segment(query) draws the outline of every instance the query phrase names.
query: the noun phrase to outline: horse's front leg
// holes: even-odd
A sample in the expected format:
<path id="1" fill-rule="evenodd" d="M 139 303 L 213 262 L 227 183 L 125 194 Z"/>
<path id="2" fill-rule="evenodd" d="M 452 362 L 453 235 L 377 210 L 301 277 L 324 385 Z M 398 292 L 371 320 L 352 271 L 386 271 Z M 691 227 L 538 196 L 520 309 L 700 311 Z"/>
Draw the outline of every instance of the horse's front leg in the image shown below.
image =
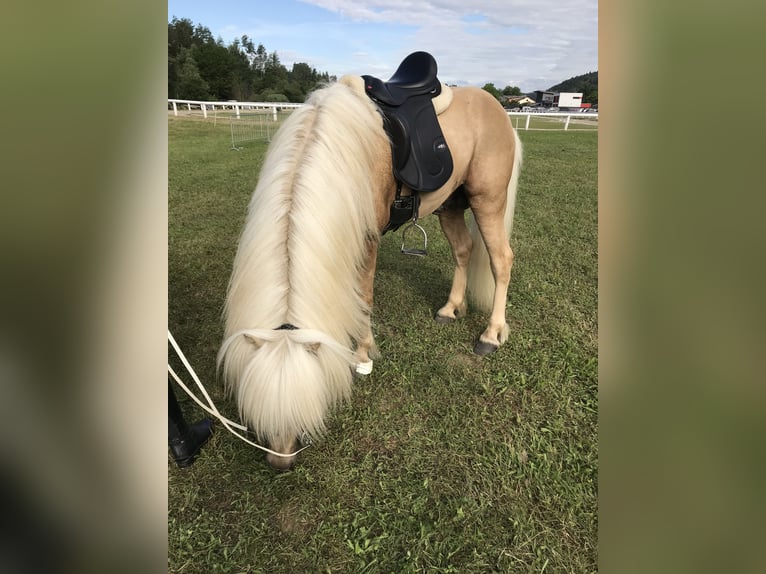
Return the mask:
<path id="1" fill-rule="evenodd" d="M 436 312 L 435 320 L 440 323 L 449 323 L 466 314 L 467 305 L 466 301 L 467 269 L 472 247 L 472 240 L 465 223 L 464 210 L 460 209 L 451 209 L 443 211 L 438 214 L 441 227 L 451 247 L 456 266 L 453 277 L 452 285 L 447 303 Z"/>
<path id="2" fill-rule="evenodd" d="M 356 372 L 364 375 L 372 373 L 373 359 L 378 357 L 379 353 L 375 344 L 371 324 L 371 317 L 373 306 L 373 291 L 379 240 L 377 237 L 368 237 L 366 244 L 367 249 L 366 260 L 360 279 L 360 283 L 363 299 L 367 304 L 369 312 L 366 317 L 365 333 L 357 343 L 356 352 L 357 365 Z"/>

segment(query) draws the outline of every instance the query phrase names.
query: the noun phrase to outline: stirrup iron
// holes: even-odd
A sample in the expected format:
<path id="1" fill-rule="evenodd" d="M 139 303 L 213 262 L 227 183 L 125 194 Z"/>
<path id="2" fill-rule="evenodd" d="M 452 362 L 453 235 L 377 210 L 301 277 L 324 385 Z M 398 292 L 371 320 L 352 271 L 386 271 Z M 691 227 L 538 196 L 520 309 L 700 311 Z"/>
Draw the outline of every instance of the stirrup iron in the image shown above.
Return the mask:
<path id="1" fill-rule="evenodd" d="M 402 237 L 401 253 L 409 255 L 420 256 L 422 257 L 427 255 L 427 234 L 424 228 L 417 224 L 414 218 L 409 225 L 403 230 Z M 414 227 L 422 233 L 423 245 L 423 249 L 413 248 L 405 248 L 407 231 Z"/>

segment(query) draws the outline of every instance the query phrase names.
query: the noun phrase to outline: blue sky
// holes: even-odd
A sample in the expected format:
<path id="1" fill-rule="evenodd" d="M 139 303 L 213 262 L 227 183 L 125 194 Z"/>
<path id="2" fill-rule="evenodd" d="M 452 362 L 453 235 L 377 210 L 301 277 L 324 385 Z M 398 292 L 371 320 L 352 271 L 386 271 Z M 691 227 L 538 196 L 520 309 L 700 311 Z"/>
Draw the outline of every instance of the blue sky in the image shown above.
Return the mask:
<path id="1" fill-rule="evenodd" d="M 433 0 L 426 2 L 407 0 L 168 0 L 168 17 L 187 18 L 210 29 L 215 38 L 221 37 L 226 44 L 246 33 L 256 45 L 261 42 L 269 52 L 276 51 L 287 68 L 296 62 L 305 62 L 319 71 L 338 76 L 348 73 L 373 75 L 386 79 L 392 75 L 401 60 L 412 51 L 423 50 L 432 53 L 438 62 L 440 80 L 453 84 L 482 86 L 490 81 L 501 90 L 505 85 L 518 86 L 525 92 L 547 88 L 573 76 L 598 70 L 598 0 Z"/>

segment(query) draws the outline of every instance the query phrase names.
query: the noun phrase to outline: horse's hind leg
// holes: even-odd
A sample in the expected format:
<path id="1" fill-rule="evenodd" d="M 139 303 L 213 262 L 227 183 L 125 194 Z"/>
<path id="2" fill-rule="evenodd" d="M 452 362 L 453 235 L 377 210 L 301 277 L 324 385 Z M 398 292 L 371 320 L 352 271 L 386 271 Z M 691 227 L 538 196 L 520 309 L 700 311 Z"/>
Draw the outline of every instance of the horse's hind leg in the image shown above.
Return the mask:
<path id="1" fill-rule="evenodd" d="M 464 210 L 458 208 L 443 211 L 438 214 L 441 227 L 451 247 L 456 266 L 453 277 L 452 286 L 447 303 L 436 313 L 435 320 L 440 323 L 448 323 L 466 314 L 466 303 L 467 269 L 472 247 L 472 240 L 465 223 Z"/>
<path id="2" fill-rule="evenodd" d="M 514 257 L 505 229 L 502 205 L 480 205 L 472 206 L 474 216 L 489 256 L 491 273 L 494 279 L 495 286 L 489 325 L 481 335 L 474 349 L 475 354 L 483 355 L 493 352 L 506 341 L 509 331 L 509 327 L 506 321 L 506 308 L 507 294 Z"/>

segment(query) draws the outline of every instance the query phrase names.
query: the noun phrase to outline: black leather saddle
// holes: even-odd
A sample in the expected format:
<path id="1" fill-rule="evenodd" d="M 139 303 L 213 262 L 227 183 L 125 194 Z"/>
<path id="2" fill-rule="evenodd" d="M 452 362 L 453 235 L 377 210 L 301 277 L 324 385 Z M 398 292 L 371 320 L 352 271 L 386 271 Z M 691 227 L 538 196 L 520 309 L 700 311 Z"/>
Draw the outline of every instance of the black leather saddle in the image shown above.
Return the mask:
<path id="1" fill-rule="evenodd" d="M 391 78 L 386 82 L 368 75 L 364 76 L 367 95 L 373 99 L 388 106 L 396 107 L 401 106 L 410 97 L 429 94 L 433 98 L 441 92 L 441 85 L 437 78 L 437 65 L 435 59 L 427 52 L 415 52 L 406 57 Z"/>
<path id="2" fill-rule="evenodd" d="M 384 125 L 391 140 L 394 178 L 416 192 L 432 192 L 443 186 L 452 174 L 453 166 L 452 157 L 441 129 L 431 100 L 441 93 L 441 84 L 437 78 L 437 65 L 433 55 L 420 51 L 411 54 L 404 59 L 392 77 L 386 82 L 368 75 L 363 76 L 366 94 L 376 103 L 385 120 Z"/>

